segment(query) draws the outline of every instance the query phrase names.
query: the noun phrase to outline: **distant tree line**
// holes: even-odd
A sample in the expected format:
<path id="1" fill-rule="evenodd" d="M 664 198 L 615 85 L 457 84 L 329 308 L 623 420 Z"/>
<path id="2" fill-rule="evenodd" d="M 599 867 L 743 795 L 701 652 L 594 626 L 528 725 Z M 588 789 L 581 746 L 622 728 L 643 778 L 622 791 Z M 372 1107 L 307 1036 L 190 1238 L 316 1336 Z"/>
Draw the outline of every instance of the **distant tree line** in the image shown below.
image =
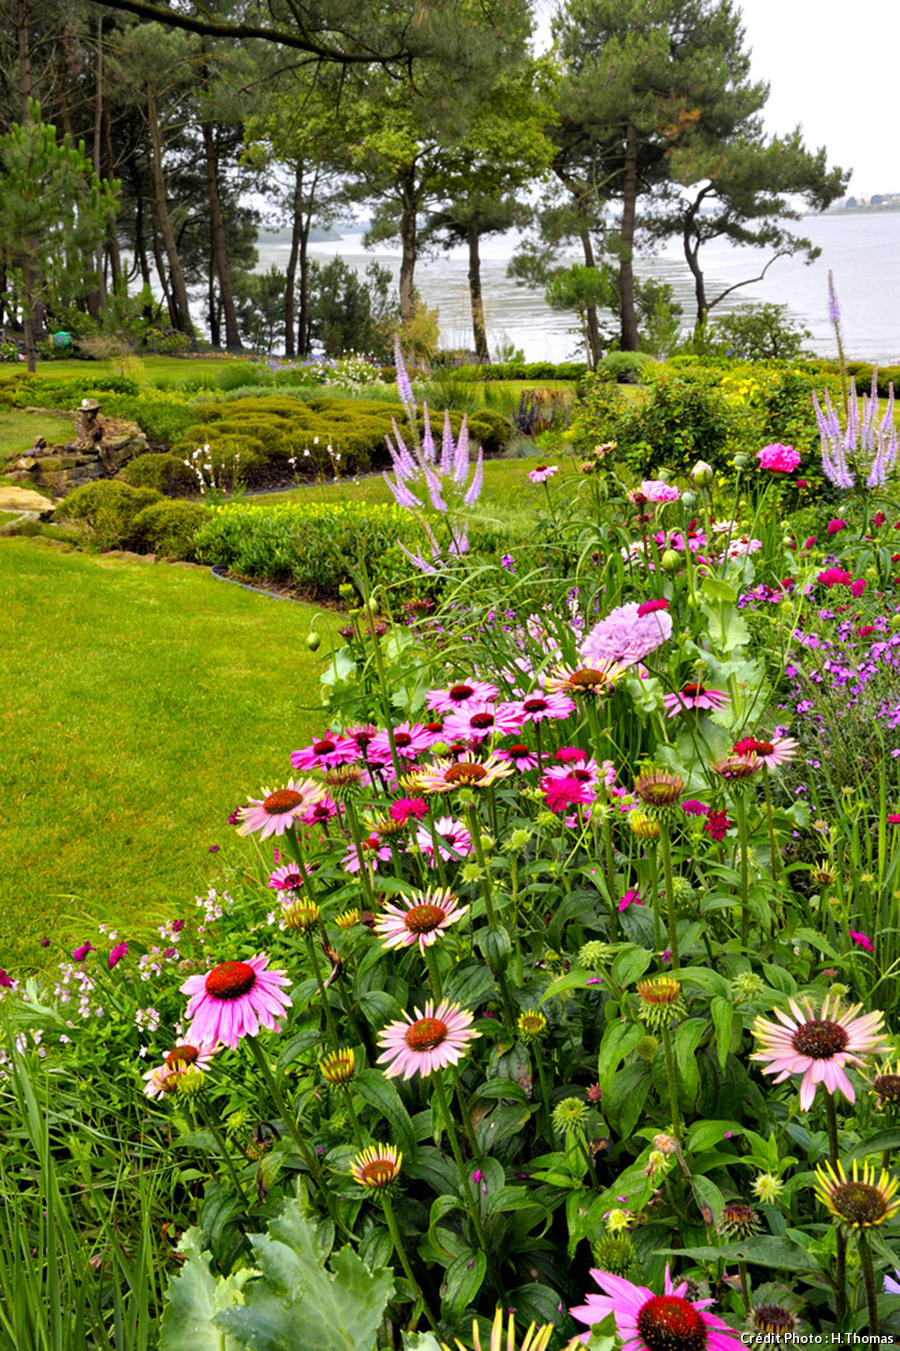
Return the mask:
<path id="1" fill-rule="evenodd" d="M 760 121 L 769 88 L 751 80 L 739 13 L 729 0 L 562 0 L 553 22 L 554 50 L 536 57 L 531 48 L 533 17 L 528 0 L 373 0 L 362 7 L 337 0 L 268 0 L 264 22 L 248 0 L 184 0 L 176 5 L 138 0 L 0 0 L 0 325 L 23 325 L 30 358 L 47 326 L 169 333 L 191 346 L 202 318 L 216 347 L 275 346 L 303 358 L 315 344 L 379 347 L 398 321 L 413 343 L 427 340 L 427 320 L 415 286 L 416 263 L 426 252 L 461 244 L 467 249 L 474 347 L 481 360 L 490 358 L 481 292 L 480 248 L 485 236 L 518 226 L 527 240 L 512 266 L 519 281 L 543 288 L 550 303 L 579 315 L 591 361 L 610 341 L 634 351 L 646 332 L 663 333 L 673 314 L 664 288 L 635 282 L 637 251 L 677 234 L 694 280 L 698 330 L 729 291 L 709 294 L 702 247 L 717 237 L 760 248 L 760 276 L 776 256 L 817 251 L 790 227 L 799 209 L 822 210 L 844 192 L 848 174 L 805 146 L 799 131 L 767 137 Z M 370 217 L 369 241 L 398 240 L 401 256 L 398 293 L 393 297 L 382 268 L 361 280 L 344 267 L 317 268 L 308 249 L 312 233 L 363 209 Z M 256 241 L 261 224 L 290 231 L 286 269 L 258 275 Z"/>

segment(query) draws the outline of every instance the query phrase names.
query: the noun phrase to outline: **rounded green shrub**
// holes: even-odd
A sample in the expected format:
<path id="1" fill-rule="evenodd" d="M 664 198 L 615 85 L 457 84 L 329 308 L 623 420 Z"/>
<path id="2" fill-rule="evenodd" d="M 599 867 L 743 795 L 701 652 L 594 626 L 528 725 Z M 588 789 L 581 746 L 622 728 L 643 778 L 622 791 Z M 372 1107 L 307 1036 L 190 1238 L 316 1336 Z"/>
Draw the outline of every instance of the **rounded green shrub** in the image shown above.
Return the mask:
<path id="1" fill-rule="evenodd" d="M 167 452 L 150 452 L 134 459 L 118 475 L 121 480 L 135 487 L 149 487 L 169 497 L 180 497 L 194 494 L 199 491 L 197 475 L 184 463 L 183 457 Z"/>
<path id="2" fill-rule="evenodd" d="M 139 515 L 146 507 L 161 500 L 161 493 L 146 487 L 134 487 L 117 479 L 101 479 L 74 490 L 57 509 L 55 514 L 58 519 L 82 522 L 88 533 L 90 542 L 101 550 L 128 549 L 139 551 L 144 545 L 143 535 L 137 523 Z"/>
<path id="3" fill-rule="evenodd" d="M 200 502 L 180 501 L 159 501 L 145 507 L 138 515 L 135 521 L 135 529 L 150 551 L 169 559 L 183 561 L 193 561 L 197 558 L 195 537 L 208 518 L 210 509 Z"/>

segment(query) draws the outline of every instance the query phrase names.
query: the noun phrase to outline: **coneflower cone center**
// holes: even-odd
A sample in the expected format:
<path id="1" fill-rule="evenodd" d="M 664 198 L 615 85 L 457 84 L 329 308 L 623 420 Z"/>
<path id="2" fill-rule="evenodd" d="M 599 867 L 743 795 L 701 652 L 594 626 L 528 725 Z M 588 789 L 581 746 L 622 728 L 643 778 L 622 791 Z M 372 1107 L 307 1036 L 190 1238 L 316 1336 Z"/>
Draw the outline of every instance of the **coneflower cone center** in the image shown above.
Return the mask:
<path id="1" fill-rule="evenodd" d="M 314 743 L 312 748 L 315 755 L 324 755 L 332 753 L 336 749 L 335 744 L 331 739 L 326 739 Z"/>
<path id="2" fill-rule="evenodd" d="M 409 1048 L 415 1051 L 427 1051 L 435 1048 L 443 1042 L 448 1032 L 447 1024 L 440 1019 L 424 1017 L 416 1021 L 407 1029 L 405 1039 Z"/>
<path id="3" fill-rule="evenodd" d="M 884 1217 L 888 1208 L 884 1197 L 880 1190 L 870 1184 L 859 1181 L 851 1181 L 837 1185 L 832 1191 L 831 1199 L 834 1210 L 843 1219 L 856 1225 L 867 1226 L 878 1224 Z"/>
<path id="4" fill-rule="evenodd" d="M 365 1164 L 360 1171 L 360 1179 L 364 1185 L 377 1188 L 387 1186 L 396 1176 L 396 1166 L 390 1159 L 378 1159 Z"/>
<path id="5" fill-rule="evenodd" d="M 689 683 L 682 687 L 682 694 L 692 698 L 701 696 L 706 694 L 706 689 L 701 684 L 693 683 Z"/>
<path id="6" fill-rule="evenodd" d="M 199 1054 L 197 1047 L 187 1044 L 183 1044 L 175 1047 L 166 1055 L 165 1062 L 168 1067 L 172 1068 L 189 1065 L 195 1062 Z"/>
<path id="7" fill-rule="evenodd" d="M 301 804 L 303 799 L 301 794 L 292 789 L 285 788 L 274 792 L 268 795 L 262 804 L 265 811 L 274 815 L 283 813 L 292 810 Z"/>
<path id="8" fill-rule="evenodd" d="M 577 689 L 589 690 L 601 687 L 608 681 L 604 672 L 591 668 L 582 668 L 573 672 L 569 678 L 569 684 Z"/>
<path id="9" fill-rule="evenodd" d="M 448 692 L 449 698 L 455 702 L 462 702 L 471 697 L 474 692 L 471 686 L 461 683 L 452 686 Z"/>
<path id="10" fill-rule="evenodd" d="M 479 764 L 472 762 L 463 762 L 450 767 L 446 772 L 445 779 L 447 783 L 458 783 L 477 782 L 486 777 L 487 771 Z"/>
<path id="11" fill-rule="evenodd" d="M 873 1081 L 873 1088 L 877 1095 L 885 1101 L 892 1103 L 900 1103 L 900 1075 L 896 1074 L 877 1075 Z"/>
<path id="12" fill-rule="evenodd" d="M 677 1296 L 655 1296 L 642 1306 L 637 1317 L 637 1330 L 650 1351 L 703 1351 L 707 1342 L 707 1331 L 701 1315 L 690 1302 Z"/>
<path id="13" fill-rule="evenodd" d="M 470 721 L 470 726 L 478 730 L 484 730 L 494 725 L 494 716 L 486 711 L 478 714 L 473 715 Z"/>
<path id="14" fill-rule="evenodd" d="M 518 743 L 509 747 L 509 754 L 514 757 L 525 756 L 529 755 L 530 751 L 529 747 L 522 743 Z"/>
<path id="15" fill-rule="evenodd" d="M 796 1029 L 791 1038 L 793 1048 L 800 1054 L 815 1060 L 829 1059 L 845 1049 L 849 1041 L 848 1033 L 840 1024 L 829 1020 L 818 1019 L 809 1021 Z"/>
<path id="16" fill-rule="evenodd" d="M 766 756 L 771 755 L 774 751 L 774 744 L 770 742 L 755 742 L 754 752 L 759 755 Z"/>
<path id="17" fill-rule="evenodd" d="M 402 733 L 396 733 L 394 737 L 395 746 L 399 748 L 405 748 L 411 744 L 412 738 L 410 734 L 401 732 Z"/>
<path id="18" fill-rule="evenodd" d="M 792 1312 L 780 1306 L 773 1304 L 761 1304 L 754 1307 L 752 1313 L 754 1325 L 758 1330 L 776 1336 L 783 1335 L 794 1330 L 797 1322 L 796 1317 Z"/>
<path id="19" fill-rule="evenodd" d="M 233 961 L 219 964 L 206 977 L 205 986 L 206 992 L 214 998 L 222 1000 L 234 1000 L 249 992 L 256 983 L 257 976 L 253 967 L 245 962 Z"/>
<path id="20" fill-rule="evenodd" d="M 414 933 L 427 933 L 437 928 L 445 917 L 445 911 L 439 906 L 428 904 L 423 904 L 409 909 L 404 918 L 407 929 Z"/>
<path id="21" fill-rule="evenodd" d="M 546 710 L 548 706 L 547 702 L 543 699 L 539 698 L 526 699 L 523 706 L 525 711 L 529 713 L 533 713 Z"/>

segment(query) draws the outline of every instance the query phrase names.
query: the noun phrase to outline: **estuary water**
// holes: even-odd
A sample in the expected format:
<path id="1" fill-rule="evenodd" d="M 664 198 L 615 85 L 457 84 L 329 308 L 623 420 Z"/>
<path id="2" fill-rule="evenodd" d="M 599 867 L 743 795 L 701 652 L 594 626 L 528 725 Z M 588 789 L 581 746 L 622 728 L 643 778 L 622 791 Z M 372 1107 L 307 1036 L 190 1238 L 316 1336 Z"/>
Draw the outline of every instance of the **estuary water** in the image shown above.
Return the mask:
<path id="1" fill-rule="evenodd" d="M 842 212 L 804 218 L 794 227 L 822 249 L 820 257 L 809 266 L 796 258 L 781 258 L 772 263 L 763 281 L 732 293 L 714 313 L 723 314 L 749 301 L 787 304 L 792 321 L 812 332 L 811 349 L 824 356 L 836 355 L 834 336 L 827 320 L 827 273 L 833 272 L 841 312 L 845 349 L 848 357 L 888 364 L 900 363 L 900 212 Z M 519 287 L 506 276 L 507 263 L 519 239 L 515 232 L 482 240 L 482 279 L 489 343 L 508 341 L 524 351 L 526 361 L 584 359 L 580 335 L 574 331 L 575 317 L 553 311 L 545 304 L 542 292 Z M 439 310 L 442 346 L 470 348 L 473 343 L 468 293 L 466 249 L 460 246 L 418 261 L 414 280 L 427 304 Z M 759 275 L 769 256 L 764 251 L 711 243 L 701 253 L 710 298 L 732 284 Z M 692 279 L 677 239 L 672 239 L 655 255 L 636 259 L 637 274 L 669 281 L 684 310 L 684 326 L 691 327 L 695 310 Z M 400 249 L 386 244 L 364 251 L 360 233 L 310 245 L 311 254 L 325 262 L 336 254 L 362 272 L 373 259 L 399 273 Z M 273 263 L 285 268 L 288 244 L 266 243 L 258 246 L 262 271 Z"/>

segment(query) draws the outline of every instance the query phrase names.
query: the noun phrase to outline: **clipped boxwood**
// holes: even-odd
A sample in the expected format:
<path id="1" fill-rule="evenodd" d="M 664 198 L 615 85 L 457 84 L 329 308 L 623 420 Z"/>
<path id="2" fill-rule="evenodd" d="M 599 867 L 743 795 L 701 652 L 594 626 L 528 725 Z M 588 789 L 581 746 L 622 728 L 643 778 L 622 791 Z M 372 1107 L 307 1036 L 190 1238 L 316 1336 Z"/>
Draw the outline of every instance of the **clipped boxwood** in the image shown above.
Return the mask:
<path id="1" fill-rule="evenodd" d="M 119 479 L 135 487 L 149 487 L 169 497 L 178 497 L 196 494 L 199 490 L 198 478 L 180 456 L 165 452 L 150 452 L 133 459 L 118 475 Z"/>
<path id="2" fill-rule="evenodd" d="M 101 550 L 122 549 L 140 550 L 145 542 L 137 519 L 145 508 L 162 499 L 160 493 L 148 487 L 134 487 L 117 479 L 101 479 L 74 490 L 58 507 L 55 514 L 57 519 L 79 521 L 86 527 L 90 542 Z"/>
<path id="3" fill-rule="evenodd" d="M 159 501 L 145 507 L 135 519 L 135 531 L 149 550 L 168 559 L 182 561 L 194 561 L 197 557 L 195 538 L 209 517 L 210 509 L 200 502 L 182 501 Z"/>

